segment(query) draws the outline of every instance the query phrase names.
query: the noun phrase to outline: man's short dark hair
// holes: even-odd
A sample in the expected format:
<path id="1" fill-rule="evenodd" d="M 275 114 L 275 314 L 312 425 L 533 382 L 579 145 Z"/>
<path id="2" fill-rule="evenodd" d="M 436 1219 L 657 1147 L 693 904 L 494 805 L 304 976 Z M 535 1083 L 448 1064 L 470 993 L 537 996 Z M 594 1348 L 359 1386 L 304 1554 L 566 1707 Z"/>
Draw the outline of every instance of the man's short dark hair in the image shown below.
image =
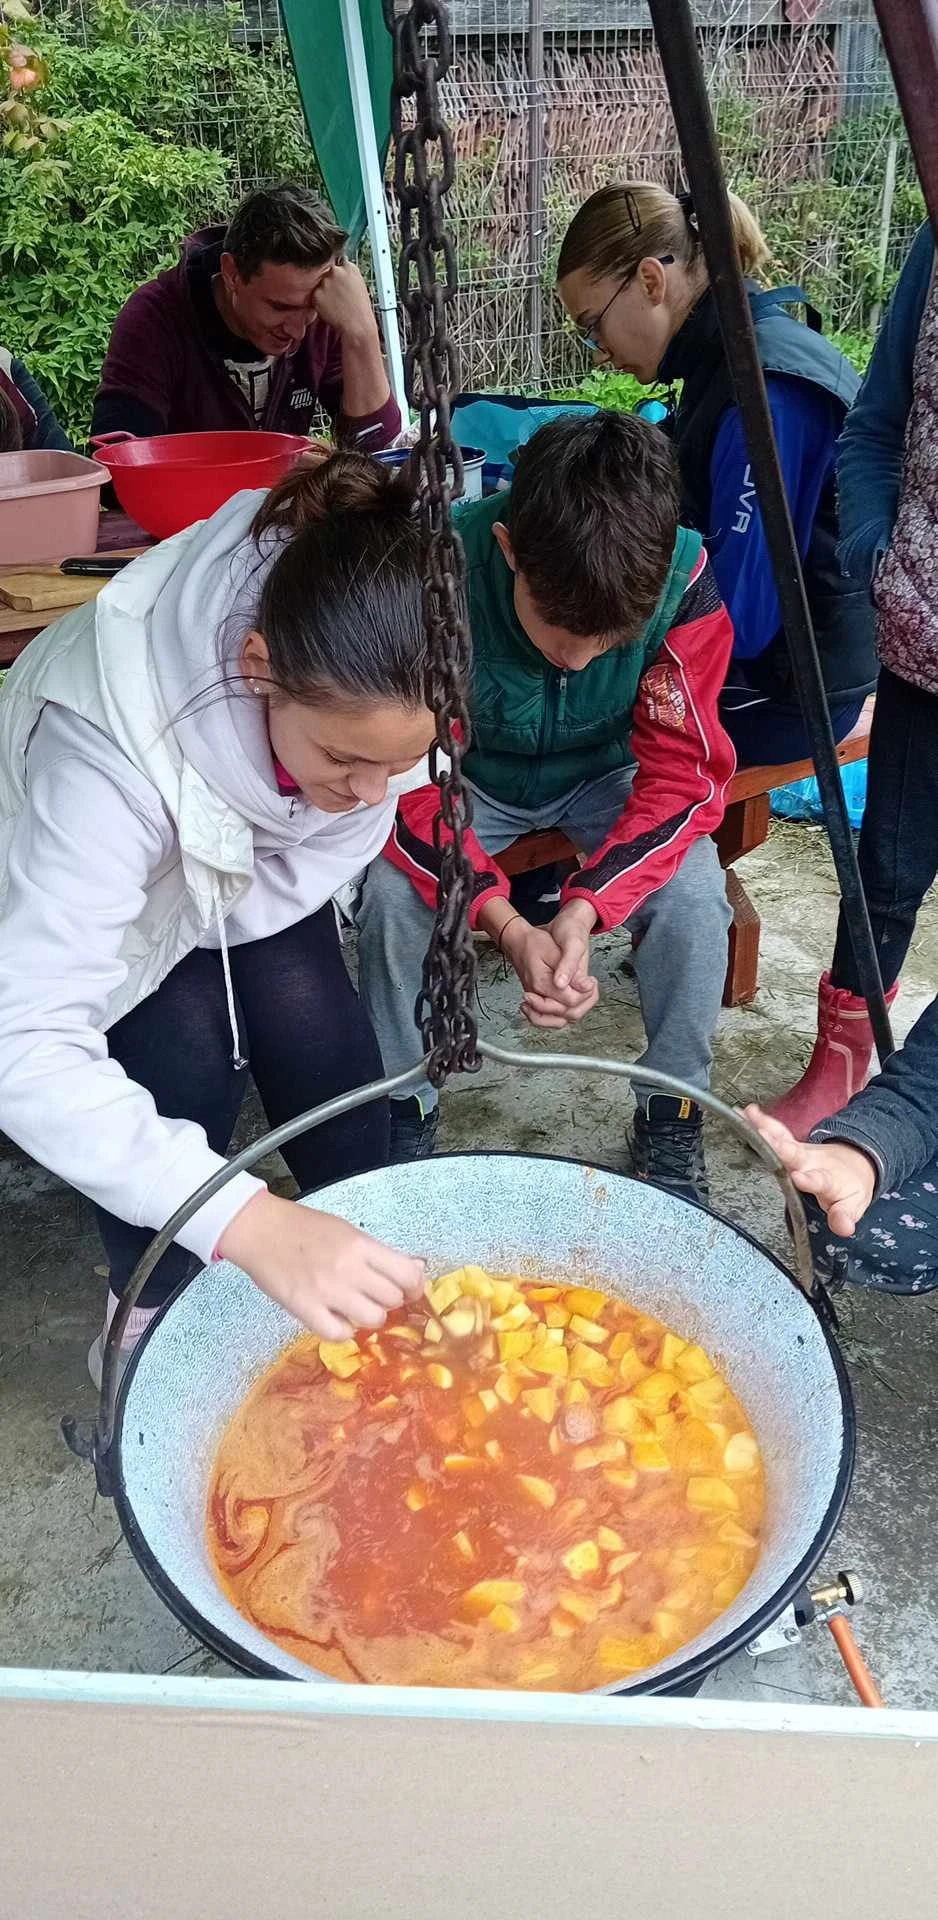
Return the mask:
<path id="1" fill-rule="evenodd" d="M 540 428 L 519 452 L 509 499 L 507 524 L 516 564 L 544 621 L 579 637 L 607 636 L 617 641 L 635 640 L 655 609 L 665 581 L 677 534 L 679 497 L 677 464 L 670 442 L 657 428 L 631 415 L 601 411 L 587 418 L 564 415 Z"/>
<path id="2" fill-rule="evenodd" d="M 336 222 L 328 206 L 319 196 L 299 185 L 286 182 L 272 187 L 257 189 L 243 198 L 226 231 L 223 247 L 233 258 L 243 282 L 251 280 L 265 262 L 311 268 L 325 266 L 339 254 L 349 236 Z"/>

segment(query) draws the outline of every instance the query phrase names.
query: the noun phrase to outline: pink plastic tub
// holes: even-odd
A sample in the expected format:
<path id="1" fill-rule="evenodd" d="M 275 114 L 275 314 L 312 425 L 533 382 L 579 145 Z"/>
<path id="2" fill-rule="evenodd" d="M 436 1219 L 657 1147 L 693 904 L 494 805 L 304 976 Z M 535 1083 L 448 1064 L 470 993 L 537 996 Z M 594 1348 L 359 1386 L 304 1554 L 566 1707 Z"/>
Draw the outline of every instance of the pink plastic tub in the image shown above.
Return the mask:
<path id="1" fill-rule="evenodd" d="M 101 490 L 109 476 L 99 464 L 71 452 L 36 450 L 0 454 L 0 565 L 55 564 L 68 557 L 94 553 L 97 543 Z"/>

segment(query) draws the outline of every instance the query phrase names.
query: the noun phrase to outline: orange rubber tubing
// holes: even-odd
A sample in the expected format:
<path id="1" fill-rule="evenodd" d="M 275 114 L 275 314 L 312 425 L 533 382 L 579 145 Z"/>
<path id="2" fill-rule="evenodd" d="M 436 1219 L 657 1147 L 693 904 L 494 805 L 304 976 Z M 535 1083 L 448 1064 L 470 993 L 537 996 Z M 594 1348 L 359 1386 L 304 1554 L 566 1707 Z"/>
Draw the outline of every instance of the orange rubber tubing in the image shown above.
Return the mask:
<path id="1" fill-rule="evenodd" d="M 849 1623 L 843 1615 L 834 1615 L 827 1622 L 838 1648 L 849 1676 L 863 1706 L 880 1709 L 885 1708 L 885 1702 L 866 1664 Z"/>

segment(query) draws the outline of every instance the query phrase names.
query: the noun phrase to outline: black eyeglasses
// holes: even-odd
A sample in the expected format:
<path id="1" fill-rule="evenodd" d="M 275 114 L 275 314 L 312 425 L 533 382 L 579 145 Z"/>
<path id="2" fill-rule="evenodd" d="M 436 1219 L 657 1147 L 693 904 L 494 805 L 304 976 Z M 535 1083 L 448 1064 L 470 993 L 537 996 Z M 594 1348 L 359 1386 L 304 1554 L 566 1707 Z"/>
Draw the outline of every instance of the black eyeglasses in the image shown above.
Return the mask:
<path id="1" fill-rule="evenodd" d="M 631 284 L 637 269 L 633 269 L 620 283 L 597 317 L 586 327 L 579 328 L 578 332 L 583 343 L 593 351 L 598 352 L 604 351 L 600 335 L 603 320 L 623 291 Z M 661 265 L 673 264 L 674 258 L 672 253 L 655 257 Z"/>

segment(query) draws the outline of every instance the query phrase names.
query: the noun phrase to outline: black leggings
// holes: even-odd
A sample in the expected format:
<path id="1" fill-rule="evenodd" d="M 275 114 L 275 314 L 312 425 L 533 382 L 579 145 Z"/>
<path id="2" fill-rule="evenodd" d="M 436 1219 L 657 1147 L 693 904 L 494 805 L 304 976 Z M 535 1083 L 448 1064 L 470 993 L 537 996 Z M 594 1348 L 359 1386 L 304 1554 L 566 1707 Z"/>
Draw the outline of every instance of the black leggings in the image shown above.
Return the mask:
<path id="1" fill-rule="evenodd" d="M 938 872 L 938 696 L 923 692 L 883 667 L 880 674 L 869 746 L 867 796 L 859 841 L 858 858 L 884 985 L 888 991 L 898 978 L 914 931 L 917 913 Z M 842 909 L 832 966 L 832 985 L 863 996 Z"/>
<path id="2" fill-rule="evenodd" d="M 307 1109 L 382 1075 L 381 1059 L 374 1033 L 346 971 L 331 903 L 282 933 L 229 949 L 241 1051 L 247 1057 L 271 1128 Z M 191 1120 L 204 1127 L 210 1146 L 221 1155 L 227 1151 L 243 1099 L 248 1074 L 236 1068 L 221 958 L 217 951 L 198 949 L 185 958 L 156 991 L 108 1031 L 108 1049 L 130 1078 L 150 1092 L 161 1115 Z M 377 1102 L 299 1137 L 284 1150 L 284 1157 L 302 1192 L 388 1161 L 389 1108 Z M 109 1265 L 111 1289 L 119 1295 L 152 1235 L 98 1208 L 97 1218 Z M 160 1262 L 141 1294 L 140 1305 L 158 1306 L 200 1263 L 182 1247 L 173 1246 Z"/>

